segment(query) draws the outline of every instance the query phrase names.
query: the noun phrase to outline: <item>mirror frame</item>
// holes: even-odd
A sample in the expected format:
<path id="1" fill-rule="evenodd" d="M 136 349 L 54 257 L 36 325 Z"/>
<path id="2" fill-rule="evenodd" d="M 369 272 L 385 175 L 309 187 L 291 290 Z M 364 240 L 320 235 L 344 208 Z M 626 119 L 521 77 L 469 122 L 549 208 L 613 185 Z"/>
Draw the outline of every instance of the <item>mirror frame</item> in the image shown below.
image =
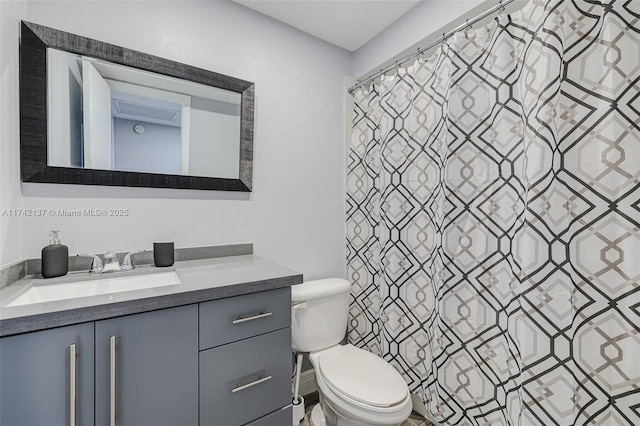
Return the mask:
<path id="1" fill-rule="evenodd" d="M 254 112 L 255 87 L 254 83 L 96 40 L 28 22 L 21 21 L 20 59 L 20 142 L 21 174 L 23 182 L 139 187 L 167 188 L 250 192 L 252 188 L 253 160 Z M 241 94 L 240 161 L 238 179 L 104 170 L 49 166 L 47 155 L 48 125 L 47 107 L 47 47 L 109 61 L 114 63 L 236 92 Z"/>

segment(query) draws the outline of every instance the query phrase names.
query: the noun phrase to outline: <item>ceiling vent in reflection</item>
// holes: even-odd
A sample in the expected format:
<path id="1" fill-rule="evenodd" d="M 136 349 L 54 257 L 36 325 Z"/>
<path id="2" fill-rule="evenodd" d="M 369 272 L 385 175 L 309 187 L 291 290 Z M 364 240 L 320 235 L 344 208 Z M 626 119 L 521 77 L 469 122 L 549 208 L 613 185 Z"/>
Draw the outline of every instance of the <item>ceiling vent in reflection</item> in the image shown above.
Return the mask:
<path id="1" fill-rule="evenodd" d="M 141 121 L 148 123 L 162 124 L 169 126 L 180 127 L 182 119 L 182 105 L 174 102 L 169 102 L 159 99 L 150 98 L 129 93 L 121 93 L 113 91 L 111 94 L 111 112 L 114 117 L 128 120 Z"/>
<path id="2" fill-rule="evenodd" d="M 181 123 L 181 110 L 162 108 L 164 107 L 153 106 L 122 99 L 112 98 L 112 113 L 114 117 L 119 118 L 152 123 L 167 125 L 176 127 L 180 127 Z"/>

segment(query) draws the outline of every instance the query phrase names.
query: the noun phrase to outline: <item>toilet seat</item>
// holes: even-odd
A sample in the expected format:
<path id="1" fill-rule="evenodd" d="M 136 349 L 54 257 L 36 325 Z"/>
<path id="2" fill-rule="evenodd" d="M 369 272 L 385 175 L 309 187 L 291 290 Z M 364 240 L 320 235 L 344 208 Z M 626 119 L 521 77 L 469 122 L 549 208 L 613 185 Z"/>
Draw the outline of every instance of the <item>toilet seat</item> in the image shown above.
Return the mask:
<path id="1" fill-rule="evenodd" d="M 400 374 L 389 364 L 374 354 L 350 345 L 334 347 L 321 353 L 318 360 L 318 371 L 326 385 L 335 393 L 341 397 L 361 407 L 382 408 L 390 407 L 403 402 L 407 399 L 408 389 L 406 384 Z"/>

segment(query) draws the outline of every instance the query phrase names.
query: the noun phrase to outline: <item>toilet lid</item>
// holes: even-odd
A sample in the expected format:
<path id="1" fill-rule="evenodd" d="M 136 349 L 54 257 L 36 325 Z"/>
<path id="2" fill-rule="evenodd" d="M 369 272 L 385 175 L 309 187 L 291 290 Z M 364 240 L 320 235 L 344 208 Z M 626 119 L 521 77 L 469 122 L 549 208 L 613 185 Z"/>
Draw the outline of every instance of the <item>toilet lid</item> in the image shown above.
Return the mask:
<path id="1" fill-rule="evenodd" d="M 336 347 L 321 355 L 318 362 L 320 374 L 330 388 L 335 391 L 362 403 L 378 407 L 386 407 L 399 403 L 406 398 L 408 391 L 407 386 L 400 374 L 389 364 L 374 354 L 350 345 Z"/>

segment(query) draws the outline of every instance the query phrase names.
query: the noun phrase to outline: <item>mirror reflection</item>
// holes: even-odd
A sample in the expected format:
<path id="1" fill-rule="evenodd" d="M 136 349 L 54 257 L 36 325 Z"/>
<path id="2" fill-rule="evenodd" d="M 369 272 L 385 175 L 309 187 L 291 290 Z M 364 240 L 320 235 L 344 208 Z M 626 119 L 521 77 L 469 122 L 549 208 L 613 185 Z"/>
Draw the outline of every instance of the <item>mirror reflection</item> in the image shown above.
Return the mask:
<path id="1" fill-rule="evenodd" d="M 238 179 L 240 172 L 241 93 L 225 90 L 51 48 L 47 48 L 47 82 L 48 116 L 47 161 L 49 166 Z"/>

